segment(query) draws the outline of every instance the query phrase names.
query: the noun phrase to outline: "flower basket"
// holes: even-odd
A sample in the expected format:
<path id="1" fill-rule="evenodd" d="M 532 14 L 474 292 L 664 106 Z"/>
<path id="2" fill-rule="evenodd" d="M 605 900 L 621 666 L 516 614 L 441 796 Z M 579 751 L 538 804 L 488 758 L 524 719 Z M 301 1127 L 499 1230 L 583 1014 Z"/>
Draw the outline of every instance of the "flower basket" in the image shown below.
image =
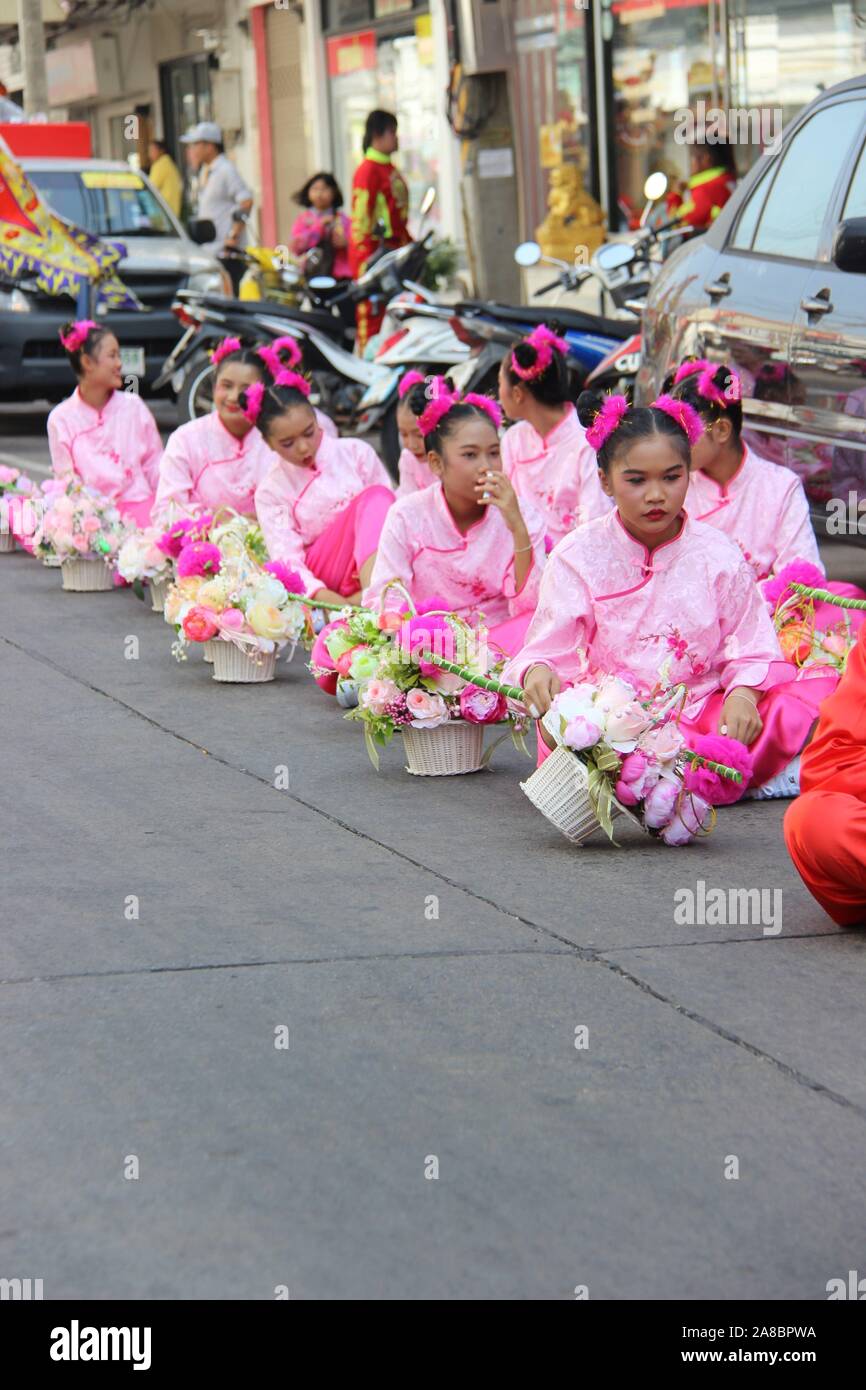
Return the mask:
<path id="1" fill-rule="evenodd" d="M 216 648 L 220 643 L 219 639 L 212 639 L 202 643 L 203 651 L 203 659 L 206 664 L 214 664 L 214 652 Z"/>
<path id="2" fill-rule="evenodd" d="M 213 639 L 208 645 L 212 646 L 213 658 L 213 679 L 224 682 L 241 683 L 261 683 L 273 680 L 275 675 L 276 653 L 261 653 L 255 649 L 252 654 L 240 651 L 235 643 L 224 639 Z"/>
<path id="3" fill-rule="evenodd" d="M 15 538 L 11 531 L 2 531 L 0 534 L 0 553 L 9 553 L 15 550 Z"/>
<path id="4" fill-rule="evenodd" d="M 152 605 L 152 610 L 157 613 L 163 613 L 166 594 L 171 581 L 169 577 L 154 577 L 149 580 L 149 587 Z"/>
<path id="5" fill-rule="evenodd" d="M 100 558 L 72 558 L 61 561 L 62 588 L 67 591 L 82 592 L 92 592 L 109 591 L 114 588 L 112 569 Z"/>
<path id="6" fill-rule="evenodd" d="M 589 779 L 586 765 L 567 746 L 561 745 L 552 751 L 546 759 L 526 781 L 520 783 L 521 789 L 536 808 L 564 835 L 574 844 L 581 845 L 602 827 L 591 801 L 588 790 Z M 643 830 L 639 822 L 612 797 L 610 808 L 611 821 L 624 814 Z"/>
<path id="7" fill-rule="evenodd" d="M 414 729 L 407 725 L 400 728 L 407 760 L 407 771 L 418 776 L 445 776 L 471 773 L 482 769 L 484 725 L 454 719 L 434 729 Z"/>

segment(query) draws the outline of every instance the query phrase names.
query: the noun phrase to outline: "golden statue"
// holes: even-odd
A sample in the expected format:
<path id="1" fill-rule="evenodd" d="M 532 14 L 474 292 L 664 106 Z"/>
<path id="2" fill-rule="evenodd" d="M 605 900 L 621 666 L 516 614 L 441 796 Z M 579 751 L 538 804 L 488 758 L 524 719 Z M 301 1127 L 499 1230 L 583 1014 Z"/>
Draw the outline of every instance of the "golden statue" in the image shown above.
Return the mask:
<path id="1" fill-rule="evenodd" d="M 543 222 L 536 230 L 536 238 L 544 255 L 573 263 L 585 263 L 605 238 L 605 218 L 601 207 L 584 189 L 581 168 L 575 163 L 561 163 L 551 168 L 548 201 L 548 214 Z"/>

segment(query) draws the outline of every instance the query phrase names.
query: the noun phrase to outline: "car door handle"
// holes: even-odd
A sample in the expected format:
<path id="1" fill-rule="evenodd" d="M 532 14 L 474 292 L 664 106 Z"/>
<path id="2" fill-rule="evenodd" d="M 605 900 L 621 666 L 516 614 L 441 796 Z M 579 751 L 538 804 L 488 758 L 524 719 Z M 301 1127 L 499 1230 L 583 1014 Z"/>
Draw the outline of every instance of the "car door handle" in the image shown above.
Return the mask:
<path id="1" fill-rule="evenodd" d="M 732 288 L 729 282 L 729 275 L 727 272 L 718 279 L 709 283 L 704 286 L 705 293 L 712 298 L 725 296 L 731 293 Z"/>
<path id="2" fill-rule="evenodd" d="M 833 309 L 833 306 L 830 300 L 829 291 L 820 292 L 818 296 L 814 297 L 805 298 L 801 300 L 800 307 L 808 314 L 824 314 Z"/>

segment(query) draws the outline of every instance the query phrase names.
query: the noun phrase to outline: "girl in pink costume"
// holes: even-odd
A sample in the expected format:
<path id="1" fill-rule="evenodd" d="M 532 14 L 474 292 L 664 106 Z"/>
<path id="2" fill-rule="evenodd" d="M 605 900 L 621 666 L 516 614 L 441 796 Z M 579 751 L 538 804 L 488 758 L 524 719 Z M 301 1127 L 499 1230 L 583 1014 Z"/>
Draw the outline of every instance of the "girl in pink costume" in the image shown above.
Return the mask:
<path id="1" fill-rule="evenodd" d="M 310 388 L 305 378 L 284 369 L 271 384 L 254 383 L 241 394 L 241 405 L 272 451 L 272 463 L 255 490 L 255 509 L 272 560 L 281 560 L 299 575 L 308 595 L 332 602 L 360 603 L 362 589 L 369 580 L 385 515 L 395 499 L 385 467 L 369 445 L 357 439 L 335 439 L 325 435 L 308 400 Z"/>
<path id="2" fill-rule="evenodd" d="M 427 380 L 421 372 L 410 371 L 401 379 L 398 389 L 399 400 L 396 415 L 397 425 L 402 449 L 398 464 L 398 478 L 397 497 L 401 498 L 428 487 L 437 481 L 429 466 L 424 441 L 417 418 L 410 406 L 408 396 L 413 387 L 423 383 Z M 436 380 L 444 385 L 444 379 L 438 377 Z"/>
<path id="3" fill-rule="evenodd" d="M 244 345 L 237 337 L 224 338 L 212 355 L 214 367 L 214 411 L 182 426 L 170 436 L 161 460 L 154 513 L 159 522 L 168 525 L 179 517 L 228 508 L 247 517 L 255 514 L 255 489 L 275 460 L 272 452 L 239 403 L 242 392 L 252 384 L 276 377 L 280 372 L 301 362 L 301 353 L 294 339 L 287 337 L 257 348 Z M 335 435 L 336 430 L 328 418 L 317 413 L 322 428 Z"/>
<path id="4" fill-rule="evenodd" d="M 59 335 L 79 384 L 73 394 L 51 410 L 46 427 L 54 476 L 67 482 L 73 475 L 92 490 L 112 499 L 124 517 L 142 527 L 149 525 L 155 495 L 162 444 L 154 418 L 137 393 L 123 390 L 120 350 L 117 338 L 108 326 L 85 320 L 65 325 Z"/>
<path id="5" fill-rule="evenodd" d="M 689 402 L 701 419 L 703 431 L 692 450 L 692 469 L 686 504 L 690 516 L 722 530 L 739 546 L 757 581 L 765 581 L 796 561 L 805 562 L 817 572 L 811 581 L 842 596 L 864 598 L 864 592 L 852 584 L 823 582 L 824 572 L 802 482 L 792 470 L 761 457 L 742 441 L 742 390 L 739 377 L 731 368 L 701 360 L 684 361 L 677 370 L 670 388 L 672 397 Z M 832 605 L 816 604 L 815 619 L 818 628 L 837 624 L 842 612 Z M 853 628 L 861 626 L 864 612 L 849 611 Z"/>
<path id="6" fill-rule="evenodd" d="M 599 482 L 595 451 L 586 443 L 586 436 L 569 395 L 569 375 L 565 355 L 567 344 L 541 324 L 502 360 L 499 379 L 499 399 L 507 417 L 516 422 L 506 432 L 502 441 L 503 468 L 521 501 L 528 500 L 546 519 L 549 550 L 575 526 L 607 513 L 612 507 Z"/>
<path id="7" fill-rule="evenodd" d="M 508 666 L 504 679 L 525 686 L 527 705 L 536 717 L 546 712 L 559 689 L 587 675 L 622 675 L 644 699 L 684 683 L 687 693 L 681 725 L 684 734 L 721 732 L 750 746 L 754 759 L 753 785 L 765 795 L 796 795 L 799 753 L 809 736 L 822 700 L 836 687 L 838 676 L 822 666 L 801 672 L 783 660 L 769 614 L 740 549 L 717 529 L 689 518 L 683 509 L 689 481 L 690 450 L 704 428 L 692 407 L 665 394 L 649 407 L 630 408 L 624 397 L 585 392 L 578 405 L 599 460 L 604 487 L 617 509 L 572 533 L 557 548 L 546 566 L 537 610 L 524 647 Z"/>
<path id="8" fill-rule="evenodd" d="M 368 605 L 377 607 L 390 580 L 400 580 L 418 608 L 428 607 L 435 595 L 436 607 L 454 611 L 473 624 L 483 617 L 488 626 L 490 643 L 509 653 L 520 645 L 537 601 L 540 574 L 544 559 L 544 521 L 530 504 L 521 504 L 502 468 L 499 444 L 500 413 L 495 403 L 483 396 L 451 394 L 440 378 L 426 384 L 415 385 L 407 398 L 420 424 L 435 485 L 397 501 L 384 524 L 370 586 L 363 598 Z M 386 608 L 400 609 L 404 602 L 397 591 L 389 591 L 383 599 Z"/>

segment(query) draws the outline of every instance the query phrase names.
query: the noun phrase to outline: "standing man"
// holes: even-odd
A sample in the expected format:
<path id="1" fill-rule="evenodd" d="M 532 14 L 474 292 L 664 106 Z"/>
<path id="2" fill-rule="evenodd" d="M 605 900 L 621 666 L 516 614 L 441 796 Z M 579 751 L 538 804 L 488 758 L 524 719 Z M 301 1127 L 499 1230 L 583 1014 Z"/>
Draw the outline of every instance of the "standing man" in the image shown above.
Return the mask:
<path id="1" fill-rule="evenodd" d="M 197 217 L 214 221 L 217 235 L 215 241 L 202 246 L 202 250 L 219 258 L 229 274 L 236 296 L 243 271 L 243 262 L 229 253 L 247 244 L 246 222 L 253 205 L 252 193 L 224 151 L 222 130 L 216 123 L 204 121 L 197 124 L 180 139 L 186 145 L 189 164 L 197 178 Z"/>
<path id="2" fill-rule="evenodd" d="M 154 187 L 171 209 L 175 216 L 180 216 L 183 196 L 183 178 L 177 166 L 169 153 L 164 141 L 154 137 L 149 141 L 148 150 L 149 163 L 148 176 Z"/>
<path id="3" fill-rule="evenodd" d="M 388 111 L 374 110 L 367 119 L 364 135 L 364 157 L 354 175 L 352 189 L 350 260 L 354 278 L 363 273 L 371 255 L 382 244 L 373 231 L 380 222 L 384 232 L 384 244 L 388 250 L 408 244 L 411 239 L 407 224 L 408 210 L 408 191 L 404 180 L 392 162 L 392 156 L 399 147 L 397 118 Z M 359 302 L 356 309 L 357 349 L 362 353 L 369 339 L 377 333 L 384 316 L 384 302 L 379 299 Z"/>

